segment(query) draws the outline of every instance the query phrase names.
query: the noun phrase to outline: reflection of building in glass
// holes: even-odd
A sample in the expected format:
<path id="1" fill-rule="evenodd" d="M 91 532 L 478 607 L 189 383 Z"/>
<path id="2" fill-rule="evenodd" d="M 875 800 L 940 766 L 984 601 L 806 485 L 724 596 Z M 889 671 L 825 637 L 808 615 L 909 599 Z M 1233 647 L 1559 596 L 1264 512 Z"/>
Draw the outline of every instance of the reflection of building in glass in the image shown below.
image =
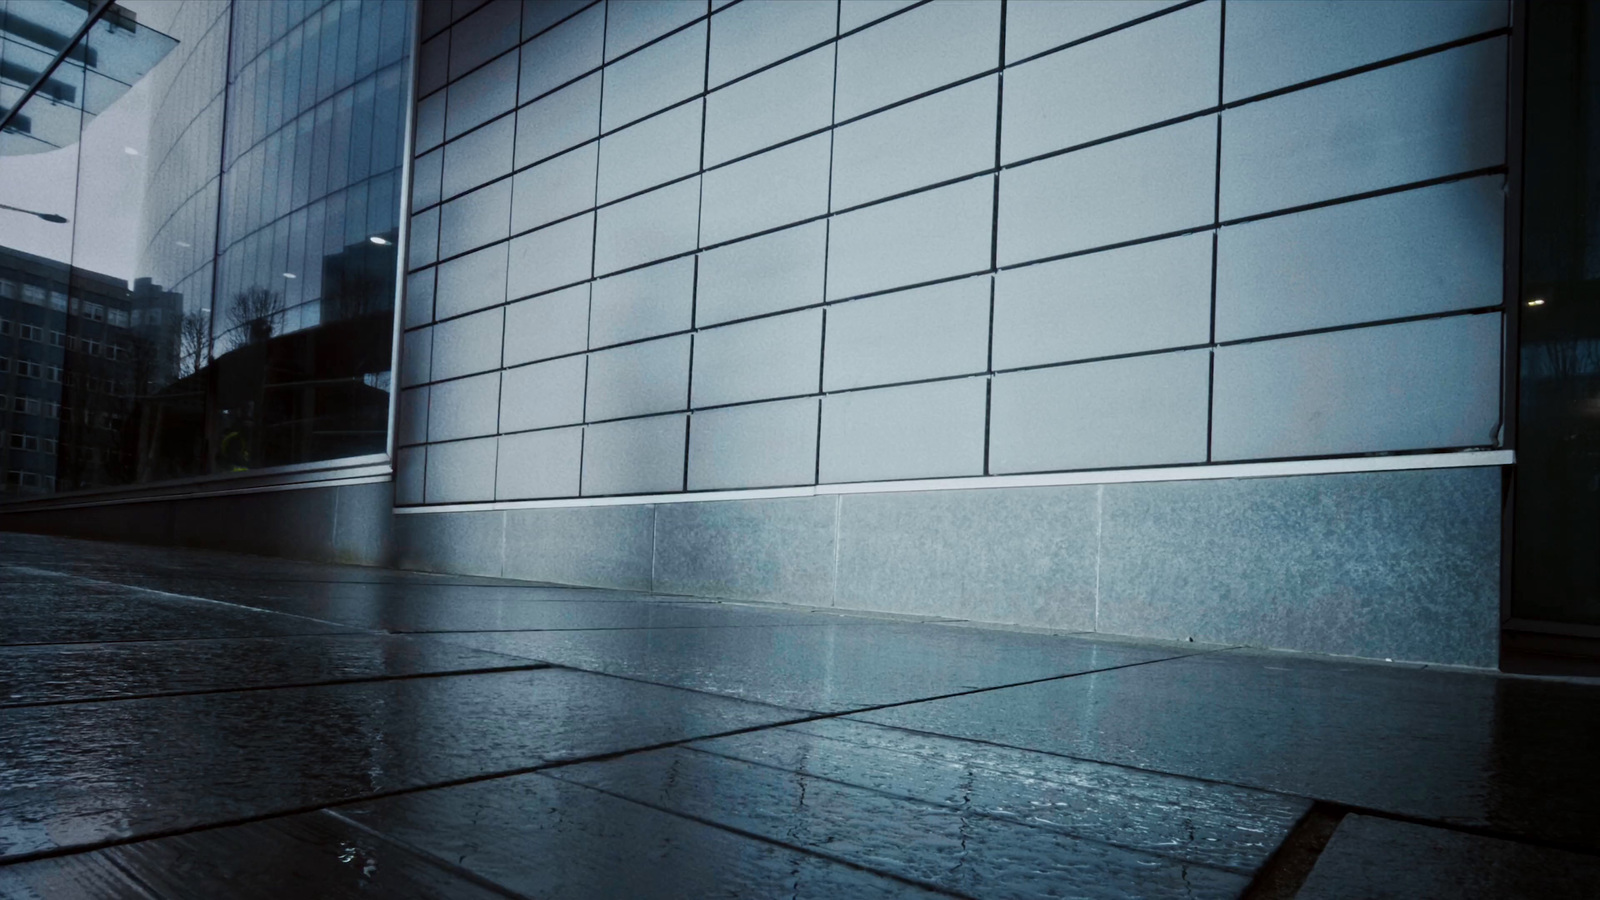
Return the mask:
<path id="1" fill-rule="evenodd" d="M 332 0 L 282 4 L 217 0 L 121 0 L 67 47 L 94 7 L 65 0 L 26 5 L 32 20 L 14 15 L 18 4 L 0 4 L 0 32 L 8 68 L 0 74 L 0 113 L 19 105 L 4 152 L 27 155 L 29 167 L 0 170 L 0 206 L 11 203 L 0 226 L 24 221 L 34 209 L 57 214 L 39 240 L 20 235 L 2 252 L 17 298 L 0 297 L 9 330 L 61 336 L 59 345 L 34 347 L 5 335 L 7 402 L 20 390 L 17 426 L 7 422 L 0 470 L 15 471 L 12 490 L 40 491 L 96 488 L 381 453 L 387 444 L 402 154 L 414 4 L 403 0 Z M 21 103 L 21 92 L 59 53 L 66 91 L 50 88 Z M 30 123 L 54 127 L 47 142 L 18 128 Z M 34 407 L 73 415 L 35 420 Z M 29 184 L 56 186 L 44 199 Z"/>
<path id="2" fill-rule="evenodd" d="M 5 398 L 0 420 L 5 435 L 0 457 L 6 492 L 29 492 L 94 486 L 127 480 L 137 461 L 137 444 L 127 440 L 127 426 L 141 396 L 172 379 L 178 364 L 178 332 L 182 298 L 142 279 L 131 288 L 122 280 L 81 269 L 73 269 L 40 257 L 0 248 L 0 393 Z"/>
<path id="3" fill-rule="evenodd" d="M 206 335 L 184 311 L 184 297 L 141 278 L 131 286 L 115 278 L 0 247 L 0 432 L 0 463 L 9 493 L 66 490 L 181 476 L 174 462 L 192 457 L 207 435 L 208 393 L 223 407 L 259 410 L 271 428 L 222 430 L 217 453 L 223 468 L 250 468 L 255 454 L 328 458 L 363 454 L 386 434 L 394 272 L 393 250 L 364 240 L 324 259 L 320 324 L 282 334 L 280 297 L 260 290 L 239 299 L 247 310 L 230 336 L 234 342 L 209 365 Z"/>
<path id="4" fill-rule="evenodd" d="M 211 321 L 217 385 L 213 466 L 231 470 L 384 452 L 387 434 L 388 389 L 410 30 L 414 9 L 409 3 L 366 3 L 293 6 L 294 13 L 268 16 L 260 4 L 235 5 L 218 255 L 217 299 Z"/>
<path id="5" fill-rule="evenodd" d="M 380 246 L 364 240 L 322 258 L 320 302 L 310 313 L 316 316 L 315 325 L 285 329 L 286 310 L 280 293 L 257 287 L 246 289 L 229 300 L 230 329 L 217 341 L 214 365 L 220 432 L 216 452 L 219 468 L 237 470 L 258 467 L 265 460 L 327 459 L 381 452 L 387 435 L 388 373 L 391 358 L 395 260 L 392 246 Z"/>

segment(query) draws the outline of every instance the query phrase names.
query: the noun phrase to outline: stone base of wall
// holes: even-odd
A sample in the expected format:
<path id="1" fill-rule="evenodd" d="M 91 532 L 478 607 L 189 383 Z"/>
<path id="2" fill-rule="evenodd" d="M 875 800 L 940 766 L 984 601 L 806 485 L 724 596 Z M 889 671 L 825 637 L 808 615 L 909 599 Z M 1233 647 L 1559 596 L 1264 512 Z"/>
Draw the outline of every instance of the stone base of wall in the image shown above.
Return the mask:
<path id="1" fill-rule="evenodd" d="M 394 528 L 397 563 L 404 567 L 667 593 L 946 617 L 986 622 L 1486 667 L 1496 666 L 1500 626 L 1501 471 L 1487 467 L 1241 479 L 819 496 L 815 497 L 397 515 Z"/>
<path id="2" fill-rule="evenodd" d="M 837 495 L 809 497 L 391 515 L 388 483 L 0 516 L 0 528 L 243 551 L 301 558 L 687 595 L 954 618 L 983 622 L 1483 667 L 1496 666 L 1500 631 L 1501 475 L 1496 466 L 1239 479 Z"/>

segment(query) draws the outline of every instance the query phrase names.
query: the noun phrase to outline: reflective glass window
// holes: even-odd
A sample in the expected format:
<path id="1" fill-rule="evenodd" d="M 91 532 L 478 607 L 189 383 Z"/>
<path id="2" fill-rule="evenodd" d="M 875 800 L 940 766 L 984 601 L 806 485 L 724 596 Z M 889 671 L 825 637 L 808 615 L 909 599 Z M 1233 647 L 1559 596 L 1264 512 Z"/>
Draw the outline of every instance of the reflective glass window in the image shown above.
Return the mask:
<path id="1" fill-rule="evenodd" d="M 0 0 L 0 114 L 16 104 L 40 71 L 57 67 L 0 134 L 0 423 L 0 494 L 9 497 L 100 488 L 381 454 L 387 445 L 400 177 L 415 5 L 404 1 L 119 0 L 73 44 L 93 5 L 67 0 Z"/>

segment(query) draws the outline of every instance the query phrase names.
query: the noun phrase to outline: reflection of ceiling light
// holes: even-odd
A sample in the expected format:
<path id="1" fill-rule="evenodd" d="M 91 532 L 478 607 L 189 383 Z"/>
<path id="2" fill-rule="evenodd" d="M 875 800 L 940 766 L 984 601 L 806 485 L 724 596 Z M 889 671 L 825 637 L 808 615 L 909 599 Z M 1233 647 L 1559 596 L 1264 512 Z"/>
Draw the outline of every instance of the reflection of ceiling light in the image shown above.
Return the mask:
<path id="1" fill-rule="evenodd" d="M 176 241 L 176 246 L 184 248 L 189 248 L 192 246 L 190 243 L 182 241 Z"/>
<path id="2" fill-rule="evenodd" d="M 1536 298 L 1531 300 L 1527 303 L 1528 306 L 1533 307 L 1541 306 L 1545 304 L 1545 300 L 1540 298 Z"/>
<path id="3" fill-rule="evenodd" d="M 369 241 L 374 244 L 382 246 L 387 246 L 391 244 L 391 241 L 381 236 L 375 235 L 370 237 L 369 236 Z"/>
<path id="4" fill-rule="evenodd" d="M 288 279 L 293 279 L 297 278 L 297 274 L 291 273 L 286 272 L 281 274 Z"/>
<path id="5" fill-rule="evenodd" d="M 135 148 L 131 146 L 125 146 L 124 151 L 127 155 L 134 156 L 140 155 L 139 151 Z"/>

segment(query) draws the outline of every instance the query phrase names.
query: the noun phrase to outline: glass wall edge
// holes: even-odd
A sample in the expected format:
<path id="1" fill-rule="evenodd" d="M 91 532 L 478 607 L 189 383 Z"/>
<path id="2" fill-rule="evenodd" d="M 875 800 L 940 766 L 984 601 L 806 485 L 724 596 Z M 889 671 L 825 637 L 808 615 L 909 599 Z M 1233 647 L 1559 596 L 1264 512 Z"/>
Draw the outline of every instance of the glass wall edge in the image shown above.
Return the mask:
<path id="1" fill-rule="evenodd" d="M 378 481 L 392 479 L 393 469 L 387 454 L 370 455 L 268 468 L 243 472 L 215 474 L 155 483 L 60 493 L 0 502 L 0 513 L 62 507 L 79 507 L 144 500 L 169 499 L 285 489 L 289 487 L 318 487 L 330 482 L 357 479 Z"/>
<path id="2" fill-rule="evenodd" d="M 395 300 L 391 339 L 390 394 L 386 447 L 386 455 L 389 460 L 395 459 L 400 386 L 400 352 L 407 286 L 415 140 L 414 135 L 421 36 L 421 0 L 408 0 L 411 4 L 412 31 L 405 102 L 402 150 L 401 183 L 396 250 Z"/>

